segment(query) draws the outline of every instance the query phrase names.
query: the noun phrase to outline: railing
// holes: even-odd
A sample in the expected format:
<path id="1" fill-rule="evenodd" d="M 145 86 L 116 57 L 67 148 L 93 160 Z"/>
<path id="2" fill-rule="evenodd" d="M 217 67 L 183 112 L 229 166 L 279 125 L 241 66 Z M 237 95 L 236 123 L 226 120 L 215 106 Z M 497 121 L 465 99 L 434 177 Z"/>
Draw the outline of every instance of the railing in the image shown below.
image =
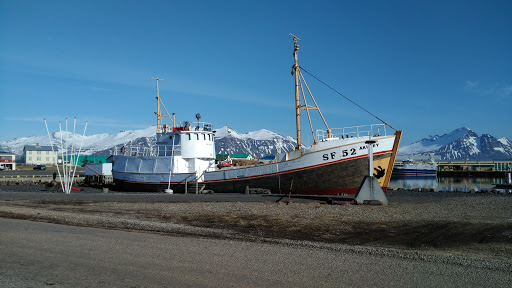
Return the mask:
<path id="1" fill-rule="evenodd" d="M 168 125 L 169 124 L 164 124 L 160 127 L 160 131 L 166 132 L 177 131 L 212 131 L 213 127 L 211 123 L 203 122 L 193 122 L 185 121 L 183 122 L 178 124 L 173 128 Z"/>
<path id="2" fill-rule="evenodd" d="M 114 148 L 113 155 L 136 156 L 172 156 L 172 145 L 168 145 L 164 146 L 165 145 L 151 147 L 135 145 L 129 145 L 125 146 L 120 146 L 122 147 L 116 146 Z M 181 151 L 181 145 L 174 145 L 174 155 L 180 155 Z"/>
<path id="3" fill-rule="evenodd" d="M 331 138 L 338 138 L 343 139 L 350 138 L 369 137 L 386 136 L 386 128 L 384 124 L 372 124 L 374 125 L 352 126 L 354 127 L 335 128 L 331 129 Z M 317 130 L 316 135 L 317 141 L 323 141 L 329 139 L 328 135 L 327 130 Z"/>

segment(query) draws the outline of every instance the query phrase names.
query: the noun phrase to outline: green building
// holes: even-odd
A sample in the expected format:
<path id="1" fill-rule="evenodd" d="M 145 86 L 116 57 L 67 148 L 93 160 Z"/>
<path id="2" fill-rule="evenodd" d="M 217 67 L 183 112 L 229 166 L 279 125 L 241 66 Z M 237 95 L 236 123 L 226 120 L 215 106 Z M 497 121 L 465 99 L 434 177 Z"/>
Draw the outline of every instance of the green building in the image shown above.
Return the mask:
<path id="1" fill-rule="evenodd" d="M 82 166 L 86 164 L 106 163 L 107 158 L 111 157 L 110 156 L 106 156 L 86 155 L 82 155 L 77 158 L 76 156 L 73 156 L 71 161 L 71 156 L 64 157 L 65 161 L 69 161 L 72 162 L 74 166 L 75 165 Z"/>

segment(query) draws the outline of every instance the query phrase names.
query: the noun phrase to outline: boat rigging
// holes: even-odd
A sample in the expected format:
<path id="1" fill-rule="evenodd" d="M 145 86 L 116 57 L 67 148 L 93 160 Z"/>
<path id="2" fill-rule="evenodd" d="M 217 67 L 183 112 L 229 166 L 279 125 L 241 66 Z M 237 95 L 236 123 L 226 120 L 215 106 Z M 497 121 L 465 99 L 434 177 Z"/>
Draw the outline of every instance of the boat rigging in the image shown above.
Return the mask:
<path id="1" fill-rule="evenodd" d="M 165 79 L 163 79 L 156 77 L 150 77 L 151 79 L 155 79 L 156 81 L 156 87 L 157 97 L 156 95 L 157 103 L 157 110 L 155 113 L 157 116 L 157 133 L 159 133 L 163 132 L 165 133 L 170 131 L 169 126 L 166 124 L 162 125 L 162 117 L 167 117 L 171 119 L 171 117 L 159 95 L 159 81 L 165 81 Z M 168 115 L 162 115 L 161 112 L 160 105 L 161 103 L 163 107 L 167 114 Z M 173 129 L 175 126 L 174 113 L 173 114 L 172 121 Z"/>
<path id="2" fill-rule="evenodd" d="M 300 150 L 302 145 L 301 140 L 301 134 L 300 111 L 301 109 L 306 110 L 313 138 L 313 144 L 317 143 L 312 124 L 311 117 L 309 110 L 317 110 L 326 127 L 327 138 L 333 138 L 332 130 L 329 127 L 318 106 L 315 99 L 308 86 L 302 73 L 303 71 L 347 100 L 391 128 L 397 131 L 397 129 L 364 108 L 358 104 L 324 82 L 302 67 L 298 63 L 298 54 L 299 46 L 296 41 L 301 41 L 301 39 L 290 33 L 289 35 L 294 38 L 294 50 L 293 55 L 294 59 L 294 63 L 291 74 L 295 77 L 295 98 L 296 120 L 297 145 L 295 150 Z M 308 105 L 306 99 L 303 85 L 305 86 L 315 106 Z M 300 96 L 301 94 L 304 104 L 301 103 Z"/>

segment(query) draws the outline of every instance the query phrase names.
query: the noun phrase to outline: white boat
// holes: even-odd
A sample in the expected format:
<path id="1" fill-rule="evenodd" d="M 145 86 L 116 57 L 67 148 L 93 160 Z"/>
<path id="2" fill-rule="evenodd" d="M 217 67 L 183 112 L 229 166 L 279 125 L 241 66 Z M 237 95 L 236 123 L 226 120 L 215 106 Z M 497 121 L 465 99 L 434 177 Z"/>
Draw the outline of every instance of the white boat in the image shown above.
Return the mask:
<path id="1" fill-rule="evenodd" d="M 427 177 L 436 177 L 437 173 L 437 165 L 432 155 L 430 155 L 430 163 L 426 163 L 419 161 L 415 161 L 411 159 L 405 160 L 402 162 L 402 166 L 395 166 L 393 169 L 393 176 L 404 176 Z"/>
<path id="2" fill-rule="evenodd" d="M 379 124 L 333 129 L 329 129 L 312 95 L 310 94 L 315 106 L 301 103 L 299 95 L 306 101 L 302 87 L 307 86 L 298 63 L 298 38 L 294 36 L 294 60 L 293 73 L 295 77 L 295 99 L 297 130 L 297 146 L 294 151 L 278 154 L 273 162 L 249 166 L 238 166 L 219 169 L 215 164 L 215 132 L 211 124 L 200 121 L 200 115 L 196 114 L 197 122 L 184 122 L 176 126 L 174 114 L 163 116 L 160 112 L 160 99 L 157 80 L 157 133 L 155 147 L 124 147 L 108 159 L 113 165 L 112 172 L 117 188 L 126 191 L 165 191 L 184 192 L 190 185 L 217 192 L 244 192 L 248 187 L 268 189 L 273 193 L 286 193 L 319 195 L 324 194 L 335 195 L 356 193 L 361 182 L 368 173 L 368 140 L 377 141 L 373 146 L 373 161 L 374 173 L 384 191 L 388 187 L 402 132 L 397 130 L 392 134 L 388 134 L 386 124 Z M 310 147 L 304 147 L 301 143 L 300 114 L 301 110 L 306 110 L 309 119 L 310 111 L 317 109 L 327 128 L 319 130 L 313 136 L 314 142 Z M 172 118 L 172 125 L 162 124 L 162 117 Z"/>

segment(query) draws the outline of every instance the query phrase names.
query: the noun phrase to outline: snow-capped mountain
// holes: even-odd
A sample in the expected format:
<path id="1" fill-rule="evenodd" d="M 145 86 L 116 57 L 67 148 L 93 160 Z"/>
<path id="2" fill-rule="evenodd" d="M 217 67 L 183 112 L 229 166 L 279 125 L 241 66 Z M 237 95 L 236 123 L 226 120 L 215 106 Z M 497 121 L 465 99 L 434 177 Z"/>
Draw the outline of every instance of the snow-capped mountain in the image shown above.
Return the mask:
<path id="1" fill-rule="evenodd" d="M 271 131 L 264 129 L 243 134 L 240 133 L 227 126 L 225 126 L 215 131 L 215 145 L 217 154 L 231 153 L 248 153 L 257 157 L 261 157 L 265 155 L 286 152 L 294 149 L 296 145 L 296 141 L 291 137 L 285 137 Z M 151 126 L 141 130 L 122 131 L 113 135 L 105 134 L 97 134 L 88 136 L 84 136 L 76 134 L 73 136 L 71 132 L 62 132 L 62 139 L 68 139 L 68 147 L 73 142 L 76 152 L 82 143 L 81 155 L 110 155 L 115 146 L 119 147 L 128 145 L 155 146 L 155 138 L 156 126 Z M 50 141 L 47 135 L 45 136 L 37 136 L 17 138 L 9 141 L 0 142 L 0 151 L 12 152 L 18 155 L 22 155 L 24 146 L 39 143 L 39 145 L 50 145 Z M 58 131 L 51 134 L 53 144 L 60 146 L 61 132 Z"/>
<path id="2" fill-rule="evenodd" d="M 437 135 L 428 137 L 399 149 L 399 156 L 402 158 L 408 155 L 418 155 L 425 156 L 430 153 L 440 157 L 443 160 L 508 160 L 512 158 L 512 142 L 506 137 L 498 139 L 488 134 L 484 134 L 479 136 L 469 128 L 464 127 L 455 130 L 450 133 L 439 136 Z"/>
<path id="3" fill-rule="evenodd" d="M 154 142 L 156 126 L 151 126 L 144 129 L 138 130 L 122 131 L 115 134 L 111 135 L 105 133 L 101 134 L 89 135 L 84 136 L 79 134 L 75 134 L 74 137 L 72 132 L 59 131 L 51 133 L 52 143 L 60 147 L 61 135 L 64 142 L 68 138 L 68 146 L 73 145 L 77 153 L 81 144 L 81 154 L 86 155 L 110 155 L 109 152 L 113 147 L 125 145 L 134 141 L 141 142 L 145 141 L 149 143 Z M 50 146 L 50 141 L 48 135 L 43 136 L 36 136 L 16 138 L 12 140 L 0 142 L 0 151 L 4 151 L 14 153 L 21 156 L 25 145 L 34 145 L 38 143 L 43 146 Z"/>
<path id="4" fill-rule="evenodd" d="M 248 153 L 257 157 L 261 157 L 265 155 L 293 151 L 297 144 L 295 139 L 289 136 L 285 137 L 271 131 L 264 129 L 243 134 L 239 133 L 228 126 L 225 126 L 216 130 L 215 137 L 216 154 L 241 153 Z"/>
<path id="5" fill-rule="evenodd" d="M 498 139 L 488 134 L 478 135 L 466 127 L 455 130 L 448 134 L 431 136 L 406 146 L 402 146 L 399 150 L 399 158 L 406 158 L 411 154 L 415 159 L 422 156 L 426 158 L 429 153 L 433 153 L 442 160 L 508 160 L 512 158 L 512 142 L 505 137 Z M 215 145 L 217 154 L 238 153 L 248 153 L 257 157 L 290 151 L 296 147 L 296 140 L 290 136 L 286 137 L 265 129 L 242 134 L 227 126 L 225 126 L 215 131 Z M 82 155 L 109 155 L 115 146 L 137 145 L 150 146 L 155 145 L 155 138 L 156 126 L 151 126 L 140 130 L 122 131 L 113 135 L 105 134 L 98 134 L 87 136 L 75 134 L 73 141 L 76 150 L 82 145 Z M 0 142 L 0 151 L 11 152 L 22 156 L 24 146 L 37 144 L 44 145 L 50 145 L 49 137 L 47 135 L 16 138 L 9 141 Z M 55 132 L 51 134 L 53 144 L 60 144 L 61 132 Z M 62 139 L 71 139 L 71 132 L 62 132 Z"/>

